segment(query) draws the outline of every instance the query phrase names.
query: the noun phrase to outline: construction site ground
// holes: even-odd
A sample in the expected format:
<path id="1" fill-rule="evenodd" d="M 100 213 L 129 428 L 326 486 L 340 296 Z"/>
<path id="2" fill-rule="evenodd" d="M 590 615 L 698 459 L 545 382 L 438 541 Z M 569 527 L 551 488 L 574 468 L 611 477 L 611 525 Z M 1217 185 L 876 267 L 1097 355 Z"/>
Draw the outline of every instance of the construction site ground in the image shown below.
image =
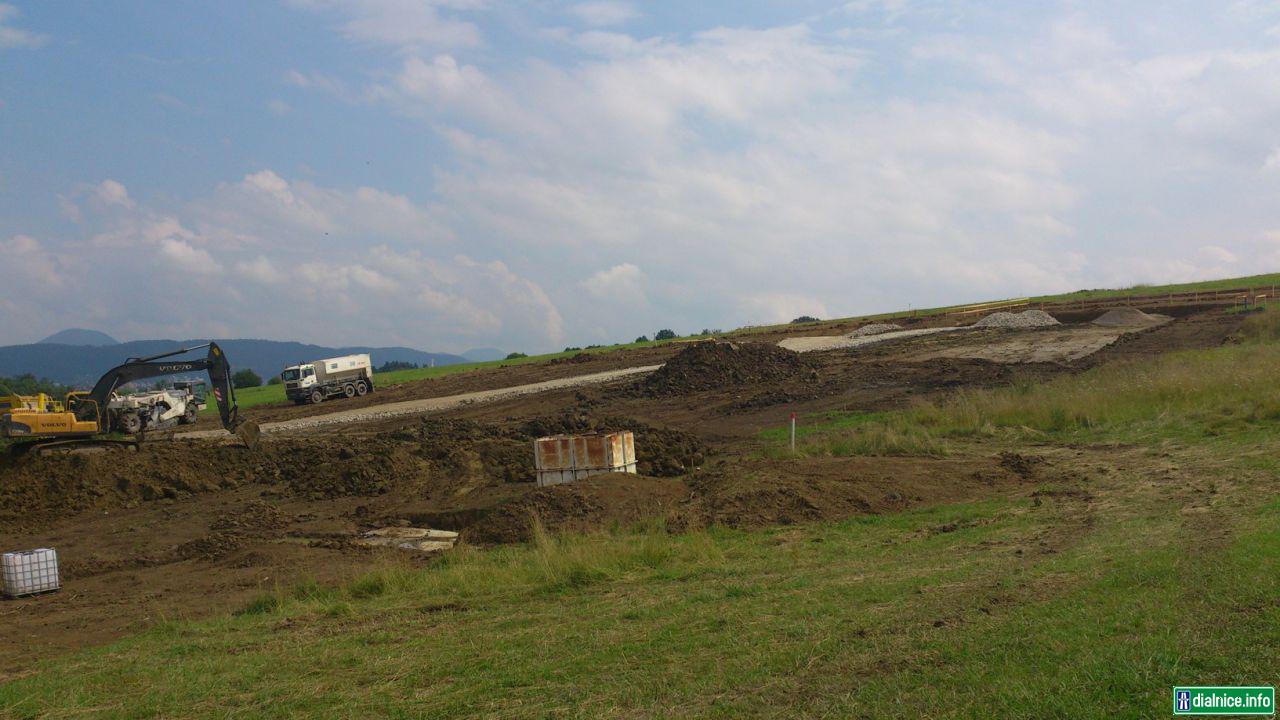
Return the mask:
<path id="1" fill-rule="evenodd" d="M 109 641 L 167 619 L 200 617 L 237 609 L 261 592 L 307 580 L 338 583 L 384 564 L 429 564 L 429 556 L 356 544 L 360 531 L 404 524 L 460 531 L 463 542 L 485 545 L 525 541 L 535 516 L 550 530 L 589 530 L 657 518 L 675 530 L 712 524 L 746 527 L 838 518 L 1011 493 L 1032 493 L 1073 469 L 1068 461 L 1032 471 L 1015 454 L 981 451 L 944 457 L 826 457 L 773 459 L 761 431 L 827 411 L 879 411 L 969 388 L 993 387 L 1082 371 L 1100 364 L 1231 342 L 1241 317 L 1221 309 L 1179 306 L 1165 324 L 1139 328 L 1099 328 L 1087 317 L 1058 316 L 1063 326 L 1022 330 L 968 330 L 906 337 L 865 347 L 796 354 L 775 347 L 786 330 L 750 337 L 766 345 L 705 347 L 684 343 L 474 372 L 383 388 L 364 398 L 301 406 L 262 406 L 244 411 L 246 417 L 269 426 L 258 449 L 249 450 L 202 419 L 198 435 L 145 443 L 140 450 L 4 459 L 0 487 L 0 548 L 55 547 L 62 562 L 64 588 L 61 593 L 0 603 L 0 680 L 21 676 L 40 658 Z M 599 476 L 579 483 L 541 488 L 533 482 L 532 439 L 553 433 L 629 429 L 635 431 L 640 474 Z M 1099 465 L 1144 463 L 1143 456 L 1115 448 L 1083 448 L 1079 463 Z M 831 335 L 850 331 L 852 325 L 797 329 L 792 334 Z M 517 395 L 509 389 L 553 380 L 564 384 Z M 429 401 L 388 417 L 379 406 Z M 581 386 L 569 379 L 596 376 Z"/>

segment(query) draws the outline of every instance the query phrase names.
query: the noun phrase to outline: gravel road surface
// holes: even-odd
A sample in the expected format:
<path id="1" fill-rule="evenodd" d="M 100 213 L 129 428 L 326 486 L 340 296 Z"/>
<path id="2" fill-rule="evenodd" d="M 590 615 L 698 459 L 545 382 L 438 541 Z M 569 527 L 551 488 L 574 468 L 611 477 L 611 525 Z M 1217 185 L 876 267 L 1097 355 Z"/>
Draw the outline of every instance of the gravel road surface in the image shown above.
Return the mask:
<path id="1" fill-rule="evenodd" d="M 847 335 L 831 336 L 815 336 L 786 338 L 777 344 L 782 347 L 797 352 L 821 351 L 845 348 L 854 348 L 868 346 L 893 340 L 965 329 L 961 327 L 934 327 L 908 330 L 893 331 L 859 337 L 851 337 Z"/>

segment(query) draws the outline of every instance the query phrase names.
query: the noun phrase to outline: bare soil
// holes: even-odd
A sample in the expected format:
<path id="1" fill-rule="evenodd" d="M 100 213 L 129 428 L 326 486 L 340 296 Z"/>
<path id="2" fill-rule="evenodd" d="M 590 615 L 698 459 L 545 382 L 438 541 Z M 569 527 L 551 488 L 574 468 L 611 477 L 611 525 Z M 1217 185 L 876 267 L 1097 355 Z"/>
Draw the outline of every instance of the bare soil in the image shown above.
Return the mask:
<path id="1" fill-rule="evenodd" d="M 352 540 L 365 529 L 409 524 L 461 531 L 464 543 L 485 544 L 523 541 L 534 517 L 551 529 L 593 530 L 614 523 L 663 520 L 672 529 L 718 524 L 744 527 L 845 517 L 1006 493 L 1035 493 L 1079 469 L 1068 463 L 996 455 L 941 458 L 819 458 L 786 461 L 761 458 L 760 430 L 781 426 L 791 412 L 888 409 L 965 388 L 991 387 L 1152 356 L 1169 350 L 1231 343 L 1240 316 L 1215 311 L 1195 314 L 1123 337 L 1076 362 L 1013 363 L 943 355 L 978 338 L 1006 341 L 1047 331 L 981 331 L 920 337 L 868 348 L 797 354 L 769 346 L 687 345 L 595 355 L 576 361 L 518 366 L 390 387 L 354 404 L 435 397 L 671 360 L 668 373 L 585 388 L 569 388 L 469 405 L 430 415 L 397 417 L 267 435 L 255 452 L 226 442 L 191 440 L 146 443 L 139 451 L 0 459 L 0 548 L 55 547 L 64 566 L 64 589 L 57 594 L 0 603 L 0 677 L 17 675 L 35 659 L 111 640 L 167 618 L 199 617 L 240 607 L 258 593 L 307 579 L 338 583 L 382 564 L 422 564 L 432 561 L 410 552 L 357 546 Z M 636 431 L 641 474 L 601 476 L 570 485 L 538 489 L 532 481 L 532 439 L 550 433 L 625 429 Z M 312 407 L 253 408 L 256 419 L 305 417 Z M 1104 457 L 1118 450 L 1089 450 Z"/>

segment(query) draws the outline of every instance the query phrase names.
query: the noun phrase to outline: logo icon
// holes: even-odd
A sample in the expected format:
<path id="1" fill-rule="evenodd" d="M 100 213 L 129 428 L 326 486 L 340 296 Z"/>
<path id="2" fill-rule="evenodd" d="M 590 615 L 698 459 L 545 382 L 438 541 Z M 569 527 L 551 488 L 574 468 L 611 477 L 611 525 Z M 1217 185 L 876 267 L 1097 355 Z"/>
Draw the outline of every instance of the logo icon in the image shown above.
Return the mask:
<path id="1" fill-rule="evenodd" d="M 1190 692 L 1186 690 L 1178 690 L 1176 698 L 1176 710 L 1181 712 L 1190 711 Z"/>

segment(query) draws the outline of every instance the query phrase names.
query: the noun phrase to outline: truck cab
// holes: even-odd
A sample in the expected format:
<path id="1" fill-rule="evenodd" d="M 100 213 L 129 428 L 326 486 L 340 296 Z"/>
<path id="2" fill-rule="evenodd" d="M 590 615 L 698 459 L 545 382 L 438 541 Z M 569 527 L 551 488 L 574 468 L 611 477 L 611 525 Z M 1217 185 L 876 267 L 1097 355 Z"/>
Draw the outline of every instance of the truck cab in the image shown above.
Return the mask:
<path id="1" fill-rule="evenodd" d="M 316 373 L 314 364 L 302 364 L 286 367 L 280 374 L 287 394 L 300 393 L 316 384 Z"/>

